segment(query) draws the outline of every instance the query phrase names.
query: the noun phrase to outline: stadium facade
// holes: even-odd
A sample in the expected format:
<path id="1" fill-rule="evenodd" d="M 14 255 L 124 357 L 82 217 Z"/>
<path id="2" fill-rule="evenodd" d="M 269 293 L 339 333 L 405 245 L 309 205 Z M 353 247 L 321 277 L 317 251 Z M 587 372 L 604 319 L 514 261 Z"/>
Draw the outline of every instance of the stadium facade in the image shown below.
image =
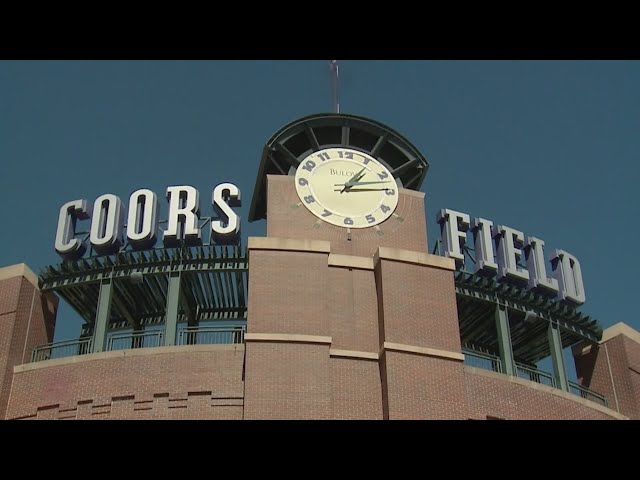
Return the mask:
<path id="1" fill-rule="evenodd" d="M 337 113 L 313 115 L 294 121 L 275 133 L 264 146 L 248 220 L 266 219 L 266 237 L 249 237 L 246 247 L 240 244 L 239 220 L 233 211 L 241 196 L 234 184 L 217 185 L 212 194 L 213 217 L 202 217 L 196 190 L 186 186 L 168 187 L 168 220 L 158 222 L 158 196 L 147 190 L 135 191 L 127 209 L 117 196 L 102 195 L 94 204 L 79 199 L 62 206 L 55 248 L 65 259 L 35 275 L 24 263 L 0 269 L 0 418 L 16 419 L 640 419 L 640 333 L 621 323 L 603 331 L 598 322 L 578 310 L 585 298 L 578 259 L 562 249 L 552 252 L 548 265 L 543 241 L 489 220 L 446 209 L 439 210 L 440 236 L 429 247 L 424 196 L 420 189 L 430 164 L 406 138 L 384 124 L 361 117 Z M 67 302 L 85 321 L 77 339 L 52 344 L 59 298 Z M 563 351 L 571 346 L 579 382 L 569 381 Z M 539 370 L 539 362 L 551 357 L 553 372 Z M 80 221 L 91 221 L 90 231 L 80 232 Z"/>

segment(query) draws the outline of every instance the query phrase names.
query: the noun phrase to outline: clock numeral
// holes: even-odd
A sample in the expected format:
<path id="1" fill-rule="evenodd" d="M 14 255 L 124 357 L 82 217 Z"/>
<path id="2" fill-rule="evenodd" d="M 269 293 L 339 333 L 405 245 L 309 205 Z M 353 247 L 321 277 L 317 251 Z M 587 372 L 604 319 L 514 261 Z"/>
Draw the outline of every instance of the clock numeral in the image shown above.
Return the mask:
<path id="1" fill-rule="evenodd" d="M 353 159 L 353 152 L 348 152 L 338 151 L 339 157 L 342 158 Z"/>
<path id="2" fill-rule="evenodd" d="M 366 215 L 366 219 L 370 224 L 375 222 L 376 220 L 373 216 L 369 214 L 370 215 Z"/>
<path id="3" fill-rule="evenodd" d="M 299 177 L 298 182 L 300 186 L 305 186 L 309 184 L 308 180 L 304 178 L 300 178 Z"/>
<path id="4" fill-rule="evenodd" d="M 310 172 L 316 167 L 316 163 L 311 160 L 307 160 L 302 168 Z"/>
<path id="5" fill-rule="evenodd" d="M 325 209 L 324 208 L 324 212 L 320 215 L 323 217 L 328 217 L 332 215 L 333 214 L 329 211 Z"/>
<path id="6" fill-rule="evenodd" d="M 347 225 L 353 225 L 354 223 L 354 221 L 350 218 L 348 217 L 344 219 L 344 224 Z"/>
<path id="7" fill-rule="evenodd" d="M 388 176 L 389 176 L 387 172 L 383 172 L 378 174 L 379 178 L 382 180 L 386 178 L 388 178 Z"/>
<path id="8" fill-rule="evenodd" d="M 369 158 L 363 156 L 363 160 L 365 166 L 366 165 L 371 161 Z"/>
<path id="9" fill-rule="evenodd" d="M 390 212 L 391 208 L 383 204 L 380 207 L 381 211 L 384 213 Z"/>
<path id="10" fill-rule="evenodd" d="M 388 195 L 393 195 L 395 194 L 395 190 L 393 189 L 387 189 L 386 191 L 385 189 L 385 194 Z"/>
<path id="11" fill-rule="evenodd" d="M 315 202 L 315 198 L 311 195 L 307 196 L 305 196 L 304 199 L 307 204 L 311 204 L 311 203 Z"/>
<path id="12" fill-rule="evenodd" d="M 321 161 L 329 160 L 330 158 L 328 154 L 329 153 L 324 152 L 316 155 L 316 156 L 320 158 Z"/>

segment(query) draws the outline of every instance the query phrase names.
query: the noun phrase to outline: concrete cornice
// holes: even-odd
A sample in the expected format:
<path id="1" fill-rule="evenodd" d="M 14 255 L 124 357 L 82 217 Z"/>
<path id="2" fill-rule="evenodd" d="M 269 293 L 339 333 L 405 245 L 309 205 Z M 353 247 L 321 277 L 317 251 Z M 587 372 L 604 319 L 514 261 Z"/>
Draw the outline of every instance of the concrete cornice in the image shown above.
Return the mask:
<path id="1" fill-rule="evenodd" d="M 331 348 L 329 352 L 331 357 L 352 358 L 356 359 L 373 360 L 379 360 L 379 353 L 348 350 L 335 349 Z"/>
<path id="2" fill-rule="evenodd" d="M 328 261 L 328 265 L 332 267 L 340 267 L 370 270 L 374 270 L 374 262 L 373 257 L 365 257 L 348 255 L 334 254 L 329 254 Z"/>
<path id="3" fill-rule="evenodd" d="M 604 330 L 600 343 L 603 343 L 618 335 L 622 334 L 639 344 L 640 344 L 640 333 L 628 325 L 622 322 L 620 322 Z"/>
<path id="4" fill-rule="evenodd" d="M 246 333 L 244 337 L 246 342 L 272 342 L 295 343 L 307 343 L 328 344 L 332 344 L 332 337 L 324 336 L 305 335 L 293 334 L 280 334 L 258 333 Z"/>
<path id="5" fill-rule="evenodd" d="M 45 368 L 67 365 L 97 360 L 112 359 L 126 357 L 169 354 L 222 351 L 244 351 L 244 344 L 205 344 L 203 345 L 187 345 L 155 347 L 121 350 L 95 353 L 61 358 L 23 364 L 14 366 L 14 373 L 18 373 Z"/>
<path id="6" fill-rule="evenodd" d="M 424 199 L 425 195 L 425 193 L 420 191 L 410 190 L 411 189 L 399 188 L 399 193 L 409 196 L 418 198 L 423 199 Z"/>
<path id="7" fill-rule="evenodd" d="M 451 258 L 434 255 L 422 252 L 386 247 L 379 247 L 374 257 L 374 264 L 376 264 L 381 260 L 387 260 L 415 264 L 433 267 L 451 271 L 455 271 L 455 261 Z"/>
<path id="8" fill-rule="evenodd" d="M 324 253 L 330 253 L 330 242 L 318 240 L 305 240 L 270 237 L 248 237 L 248 247 L 249 251 L 254 250 L 269 250 L 294 251 Z"/>
<path id="9" fill-rule="evenodd" d="M 464 356 L 462 353 L 429 348 L 415 346 L 395 343 L 388 342 L 384 342 L 382 348 L 383 350 L 396 351 L 405 353 L 409 353 L 452 360 L 460 361 L 464 361 Z"/>
<path id="10" fill-rule="evenodd" d="M 21 276 L 27 279 L 34 287 L 38 288 L 38 280 L 36 274 L 24 263 L 14 265 L 0 268 L 0 281 Z"/>

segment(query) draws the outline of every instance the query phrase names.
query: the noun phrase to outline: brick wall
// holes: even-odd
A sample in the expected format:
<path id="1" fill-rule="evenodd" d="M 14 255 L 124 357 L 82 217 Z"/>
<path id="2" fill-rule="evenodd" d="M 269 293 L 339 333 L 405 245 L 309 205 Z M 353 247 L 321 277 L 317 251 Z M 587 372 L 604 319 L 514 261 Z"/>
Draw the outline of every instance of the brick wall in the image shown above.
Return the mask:
<path id="1" fill-rule="evenodd" d="M 608 334 L 608 328 L 603 335 L 603 341 L 598 345 L 578 345 L 573 349 L 573 353 L 579 382 L 585 386 L 607 397 L 610 407 L 633 419 L 640 419 L 640 343 L 623 334 Z M 640 338 L 639 334 L 627 326 L 623 325 L 635 338 Z M 621 324 L 609 328 L 616 331 Z"/>
<path id="2" fill-rule="evenodd" d="M 247 342 L 245 409 L 245 419 L 332 419 L 331 392 L 331 384 L 329 364 L 329 345 L 321 344 L 286 342 Z"/>
<path id="3" fill-rule="evenodd" d="M 380 346 L 378 327 L 378 309 L 374 270 L 363 270 L 338 267 L 328 267 L 326 313 L 330 322 L 330 330 L 329 334 L 332 338 L 332 348 L 378 353 Z"/>
<path id="4" fill-rule="evenodd" d="M 325 290 L 328 283 L 327 275 L 328 271 L 327 263 L 328 253 L 284 251 L 252 250 L 250 254 L 248 313 L 248 333 L 289 333 L 313 335 L 328 335 L 330 320 L 326 311 Z"/>
<path id="5" fill-rule="evenodd" d="M 47 361 L 17 367 L 6 418 L 110 419 L 139 419 L 143 418 L 172 419 L 182 418 L 213 419 L 241 419 L 243 410 L 243 373 L 244 347 L 240 345 L 208 345 L 202 346 L 149 348 L 132 351 L 109 352 Z"/>
<path id="6" fill-rule="evenodd" d="M 42 295 L 29 279 L 21 275 L 18 275 L 0 280 L 0 418 L 4 418 L 10 395 L 14 366 L 30 361 L 31 354 L 35 346 L 45 344 L 52 340 L 54 323 L 58 305 L 57 298 L 51 294 Z"/>
<path id="7" fill-rule="evenodd" d="M 623 335 L 623 341 L 627 362 L 627 372 L 629 379 L 629 392 L 633 400 L 632 407 L 635 407 L 635 415 L 632 409 L 630 409 L 628 415 L 635 419 L 640 419 L 640 344 Z"/>
<path id="8" fill-rule="evenodd" d="M 458 361 L 441 359 L 409 353 L 386 351 L 383 360 L 385 362 L 389 419 L 467 419 L 467 412 L 462 363 Z"/>
<path id="9" fill-rule="evenodd" d="M 468 419 L 485 419 L 489 417 L 503 419 L 522 420 L 526 419 L 565 420 L 579 419 L 590 420 L 601 420 L 618 418 L 615 412 L 582 399 L 580 397 L 532 382 L 465 366 L 463 379 L 466 390 Z"/>
<path id="10" fill-rule="evenodd" d="M 453 273 L 446 270 L 396 261 L 381 259 L 380 264 L 380 282 L 384 308 L 384 341 L 458 352 L 461 350 Z"/>
<path id="11" fill-rule="evenodd" d="M 376 361 L 353 358 L 345 358 L 331 357 L 332 403 L 333 419 L 360 419 L 377 420 L 383 418 L 383 404 L 379 363 Z"/>

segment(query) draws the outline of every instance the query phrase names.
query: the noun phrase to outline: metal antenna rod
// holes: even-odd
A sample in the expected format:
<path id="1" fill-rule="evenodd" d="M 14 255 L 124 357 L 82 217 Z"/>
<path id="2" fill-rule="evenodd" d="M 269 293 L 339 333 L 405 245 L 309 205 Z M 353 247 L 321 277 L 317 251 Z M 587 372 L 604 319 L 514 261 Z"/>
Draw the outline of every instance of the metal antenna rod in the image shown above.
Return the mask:
<path id="1" fill-rule="evenodd" d="M 339 89 L 338 91 L 339 83 L 339 68 L 337 60 L 331 60 L 329 65 L 331 74 L 332 85 L 332 89 L 333 109 L 334 113 L 339 113 Z"/>

